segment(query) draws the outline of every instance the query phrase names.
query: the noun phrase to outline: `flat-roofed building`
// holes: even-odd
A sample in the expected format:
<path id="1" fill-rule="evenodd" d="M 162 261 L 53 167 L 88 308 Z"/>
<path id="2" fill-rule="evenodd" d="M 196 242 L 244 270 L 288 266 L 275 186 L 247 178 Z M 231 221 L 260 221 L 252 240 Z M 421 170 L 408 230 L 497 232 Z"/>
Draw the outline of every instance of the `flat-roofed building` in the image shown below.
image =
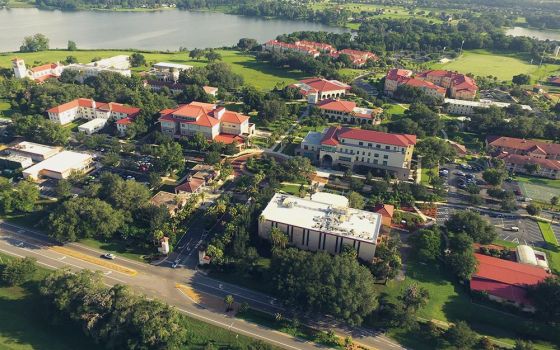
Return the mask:
<path id="1" fill-rule="evenodd" d="M 104 128 L 107 123 L 107 119 L 101 118 L 97 118 L 89 121 L 79 126 L 78 127 L 78 131 L 90 135 Z"/>
<path id="2" fill-rule="evenodd" d="M 62 66 L 63 70 L 72 70 L 78 72 L 78 81 L 82 82 L 89 77 L 93 77 L 97 76 L 102 72 L 110 72 L 119 74 L 127 77 L 131 77 L 130 63 L 128 55 L 119 55 L 103 59 L 85 64 L 79 63 Z"/>
<path id="3" fill-rule="evenodd" d="M 7 153 L 31 158 L 34 162 L 40 162 L 45 160 L 59 153 L 63 149 L 60 147 L 51 146 L 25 141 L 16 144 L 12 146 L 7 149 Z"/>
<path id="4" fill-rule="evenodd" d="M 178 82 L 180 72 L 185 71 L 191 70 L 194 66 L 187 65 L 168 62 L 160 62 L 153 65 L 150 72 L 158 81 L 171 82 Z"/>
<path id="5" fill-rule="evenodd" d="M 346 198 L 337 199 L 338 195 L 333 195 L 314 197 L 318 200 L 304 199 L 299 197 L 276 193 L 261 214 L 258 225 L 259 236 L 269 240 L 272 228 L 277 228 L 287 235 L 290 244 L 298 248 L 311 251 L 325 251 L 335 255 L 342 252 L 344 245 L 349 246 L 355 249 L 359 258 L 370 263 L 374 257 L 382 219 L 380 214 L 369 212 L 348 207 Z"/>
<path id="6" fill-rule="evenodd" d="M 477 109 L 494 107 L 501 108 L 507 108 L 513 104 L 503 102 L 499 102 L 485 99 L 481 99 L 478 101 L 463 100 L 455 99 L 450 99 L 446 98 L 444 101 L 445 111 L 450 114 L 470 116 L 475 114 Z M 521 109 L 529 112 L 533 111 L 531 107 L 527 105 L 518 105 L 522 108 Z"/>
<path id="7" fill-rule="evenodd" d="M 55 179 L 65 179 L 73 172 L 86 173 L 92 169 L 93 157 L 88 154 L 69 151 L 63 151 L 51 157 L 24 170 L 23 173 L 24 178 L 29 178 L 35 180 L 39 179 L 41 177 L 47 177 Z"/>
<path id="8" fill-rule="evenodd" d="M 32 165 L 33 163 L 32 159 L 29 157 L 16 154 L 7 154 L 0 156 L 0 169 L 12 169 L 10 170 L 19 169 L 24 169 Z"/>

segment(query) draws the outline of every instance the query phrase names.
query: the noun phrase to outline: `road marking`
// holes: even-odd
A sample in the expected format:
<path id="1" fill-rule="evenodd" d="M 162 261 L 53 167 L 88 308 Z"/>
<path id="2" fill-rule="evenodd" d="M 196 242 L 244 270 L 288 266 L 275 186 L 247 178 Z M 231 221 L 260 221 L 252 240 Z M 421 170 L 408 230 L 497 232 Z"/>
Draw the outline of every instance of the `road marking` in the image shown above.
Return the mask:
<path id="1" fill-rule="evenodd" d="M 71 249 L 59 246 L 51 246 L 50 250 L 70 256 L 74 258 L 107 268 L 115 271 L 132 277 L 133 276 L 137 275 L 137 271 L 102 259 L 100 258 L 94 257 L 75 251 Z"/>
<path id="2" fill-rule="evenodd" d="M 261 304 L 274 307 L 275 308 L 280 310 L 284 310 L 284 308 L 275 305 L 271 305 L 267 302 L 251 298 L 241 294 L 236 293 L 232 291 L 223 290 L 223 286 L 224 285 L 220 284 L 221 288 L 219 288 L 199 282 L 192 282 L 193 285 L 197 285 L 196 284 L 204 286 L 210 288 L 224 291 L 234 296 L 241 298 Z"/>
<path id="3" fill-rule="evenodd" d="M 63 256 L 57 260 L 61 261 L 63 260 L 66 259 L 66 256 Z"/>
<path id="4" fill-rule="evenodd" d="M 179 291 L 192 301 L 197 304 L 200 304 L 201 299 L 199 294 L 190 287 L 182 284 L 177 283 L 175 286 Z"/>

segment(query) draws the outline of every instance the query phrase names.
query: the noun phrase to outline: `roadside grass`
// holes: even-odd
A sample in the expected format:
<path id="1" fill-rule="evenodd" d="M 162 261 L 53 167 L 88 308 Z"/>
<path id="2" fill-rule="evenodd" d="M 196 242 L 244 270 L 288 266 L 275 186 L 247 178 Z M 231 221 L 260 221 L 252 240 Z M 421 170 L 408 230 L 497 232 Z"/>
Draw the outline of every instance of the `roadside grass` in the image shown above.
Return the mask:
<path id="1" fill-rule="evenodd" d="M 270 284 L 270 281 L 266 275 L 270 266 L 270 259 L 261 257 L 260 256 L 253 270 L 257 271 L 255 277 L 247 273 L 233 269 L 225 271 L 220 271 L 210 270 L 208 276 L 229 283 L 237 285 L 267 294 L 273 294 Z"/>
<path id="2" fill-rule="evenodd" d="M 0 286 L 0 349 L 15 350 L 30 350 L 34 349 L 49 350 L 71 350 L 76 349 L 89 350 L 99 349 L 98 345 L 86 337 L 76 325 L 62 318 L 57 321 L 56 325 L 52 325 L 46 315 L 40 311 L 43 307 L 37 291 L 38 281 L 47 274 L 48 270 L 40 267 L 33 280 L 20 287 L 10 287 Z M 0 260 L 4 262 L 13 258 L 11 256 L 0 253 Z"/>
<path id="3" fill-rule="evenodd" d="M 43 231 L 43 225 L 44 221 L 52 210 L 56 204 L 56 201 L 42 199 L 36 202 L 35 209 L 33 212 L 27 213 L 18 212 L 14 213 L 10 213 L 0 216 L 0 219 L 10 222 L 14 224 L 38 231 Z"/>
<path id="4" fill-rule="evenodd" d="M 417 283 L 428 290 L 430 296 L 428 304 L 417 312 L 417 316 L 427 320 L 435 320 L 452 323 L 461 320 L 467 321 L 471 327 L 479 333 L 508 344 L 513 345 L 516 339 L 529 337 L 527 329 L 531 329 L 539 339 L 548 339 L 552 337 L 557 341 L 557 329 L 548 325 L 532 322 L 531 320 L 490 307 L 471 300 L 467 287 L 453 281 L 454 277 L 440 265 L 436 263 L 424 264 L 417 261 L 412 257 L 407 262 L 406 281 L 389 281 L 386 286 L 378 286 L 379 291 L 388 295 L 389 299 L 395 299 L 408 284 Z M 550 345 L 545 342 L 536 340 L 537 349 L 551 349 Z"/>
<path id="5" fill-rule="evenodd" d="M 514 75 L 521 74 L 528 74 L 532 76 L 533 80 L 540 80 L 556 72 L 560 71 L 560 65 L 550 64 L 546 64 L 539 68 L 537 64 L 530 64 L 515 54 L 497 54 L 484 50 L 472 50 L 468 51 L 464 51 L 460 57 L 447 63 L 435 63 L 431 65 L 431 69 L 444 69 L 458 71 L 462 73 L 471 73 L 477 76 L 484 76 L 491 75 L 495 76 L 500 80 L 510 80 Z"/>
<path id="6" fill-rule="evenodd" d="M 50 50 L 32 53 L 24 53 L 14 52 L 0 53 L 0 67 L 9 68 L 11 64 L 10 60 L 17 56 L 24 59 L 29 67 L 51 62 L 61 61 L 65 60 L 67 56 L 75 56 L 80 63 L 89 63 L 94 57 L 105 58 L 117 55 L 130 54 L 134 52 L 141 52 L 145 57 L 148 66 L 136 67 L 132 71 L 138 72 L 148 70 L 150 65 L 161 61 L 165 61 L 196 66 L 204 66 L 209 63 L 205 59 L 193 60 L 188 57 L 188 53 L 184 52 L 170 52 L 172 53 L 128 50 L 80 50 L 76 51 L 58 50 Z M 239 51 L 233 50 L 217 50 L 222 56 L 222 61 L 226 63 L 230 64 L 233 72 L 241 75 L 244 79 L 245 84 L 254 86 L 258 89 L 269 90 L 273 88 L 278 84 L 283 86 L 294 82 L 305 77 L 304 73 L 300 71 L 283 69 L 275 67 L 265 62 L 257 61 L 253 55 Z"/>
<path id="7" fill-rule="evenodd" d="M 538 221 L 538 225 L 541 232 L 545 241 L 550 245 L 555 246 L 559 246 L 558 241 L 553 231 L 550 222 Z"/>
<path id="8" fill-rule="evenodd" d="M 130 259 L 136 261 L 143 262 L 147 262 L 149 256 L 155 252 L 153 251 L 147 251 L 139 252 L 136 246 L 132 247 L 126 244 L 126 242 L 120 240 L 116 240 L 109 242 L 104 242 L 96 240 L 91 238 L 86 238 L 88 239 L 83 239 L 77 242 L 79 243 L 92 248 L 105 252 L 110 253 Z"/>

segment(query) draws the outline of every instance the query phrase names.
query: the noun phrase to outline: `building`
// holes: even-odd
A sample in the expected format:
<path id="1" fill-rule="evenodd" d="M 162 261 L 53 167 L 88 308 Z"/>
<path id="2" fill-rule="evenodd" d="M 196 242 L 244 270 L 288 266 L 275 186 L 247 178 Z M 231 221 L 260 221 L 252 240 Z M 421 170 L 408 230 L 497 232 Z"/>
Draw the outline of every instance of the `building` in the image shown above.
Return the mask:
<path id="1" fill-rule="evenodd" d="M 551 143 L 540 141 L 523 139 L 501 136 L 490 136 L 485 139 L 490 152 L 497 154 L 504 153 L 526 155 L 536 158 L 543 158 L 556 160 L 560 160 L 560 144 Z"/>
<path id="2" fill-rule="evenodd" d="M 101 118 L 95 118 L 83 124 L 78 126 L 78 131 L 90 135 L 104 128 L 107 123 L 107 119 Z"/>
<path id="3" fill-rule="evenodd" d="M 178 83 L 174 82 L 168 82 L 153 80 L 144 80 L 143 83 L 144 87 L 156 92 L 160 91 L 165 87 L 169 89 L 173 94 L 177 95 L 183 92 L 185 87 L 185 84 Z"/>
<path id="4" fill-rule="evenodd" d="M 262 45 L 262 49 L 268 51 L 277 51 L 282 52 L 286 51 L 297 52 L 314 57 L 315 58 L 321 55 L 321 53 L 329 53 L 337 51 L 334 47 L 328 44 L 308 41 L 303 40 L 292 43 L 287 43 L 276 40 L 270 40 Z"/>
<path id="5" fill-rule="evenodd" d="M 362 167 L 382 170 L 395 175 L 400 180 L 409 180 L 412 156 L 416 140 L 416 135 L 400 134 L 394 134 L 375 131 L 333 126 L 324 130 L 322 133 L 310 132 L 301 143 L 298 153 L 309 158 L 315 163 L 325 167 L 338 166 L 351 169 L 357 167 Z"/>
<path id="6" fill-rule="evenodd" d="M 386 95 L 393 96 L 399 86 L 406 85 L 418 88 L 427 94 L 431 96 L 444 99 L 447 95 L 452 98 L 466 100 L 474 100 L 475 99 L 478 88 L 474 80 L 466 75 L 454 72 L 442 70 L 430 70 L 414 75 L 412 71 L 403 69 L 392 69 L 386 74 L 384 89 Z"/>
<path id="7" fill-rule="evenodd" d="M 24 141 L 11 146 L 5 150 L 9 155 L 17 155 L 30 158 L 35 162 L 40 162 L 45 160 L 59 153 L 62 149 L 59 147 L 50 146 Z"/>
<path id="8" fill-rule="evenodd" d="M 85 64 L 78 63 L 65 66 L 62 67 L 63 70 L 72 70 L 78 72 L 77 80 L 82 82 L 89 77 L 94 77 L 98 75 L 102 72 L 110 72 L 122 75 L 127 77 L 131 77 L 129 56 L 125 55 L 119 55 Z"/>
<path id="9" fill-rule="evenodd" d="M 474 115 L 477 111 L 477 109 L 490 108 L 490 107 L 505 108 L 509 107 L 511 105 L 510 103 L 498 102 L 485 99 L 481 99 L 478 101 L 461 100 L 457 99 L 451 99 L 447 98 L 444 100 L 445 112 L 451 114 L 469 116 Z M 523 110 L 531 112 L 532 108 L 527 105 L 519 105 Z"/>
<path id="10" fill-rule="evenodd" d="M 505 152 L 498 155 L 496 158 L 504 161 L 506 170 L 512 173 L 518 173 L 555 179 L 560 179 L 560 162 L 559 160 L 536 157 L 530 155 L 512 154 Z"/>
<path id="11" fill-rule="evenodd" d="M 113 102 L 106 103 L 104 102 L 97 102 L 92 99 L 80 98 L 52 108 L 47 111 L 49 119 L 54 122 L 63 125 L 67 124 L 77 119 L 81 119 L 94 120 L 92 119 L 119 120 L 125 118 L 134 118 L 140 114 L 141 108 L 131 107 L 119 103 Z"/>
<path id="12" fill-rule="evenodd" d="M 30 157 L 23 156 L 16 154 L 7 154 L 0 156 L 0 169 L 4 170 L 5 169 L 15 170 L 16 169 L 24 169 L 32 165 L 34 163 Z"/>
<path id="13" fill-rule="evenodd" d="M 380 108 L 373 109 L 357 107 L 356 103 L 351 101 L 337 100 L 331 99 L 327 99 L 318 102 L 316 105 L 320 110 L 322 115 L 333 121 L 337 121 L 341 123 L 366 124 L 374 125 L 379 123 L 379 119 L 377 117 L 384 111 Z"/>
<path id="14" fill-rule="evenodd" d="M 73 172 L 86 173 L 92 170 L 93 159 L 91 155 L 69 151 L 63 151 L 51 157 L 24 170 L 23 173 L 23 177 L 37 180 L 41 177 L 46 177 L 56 179 L 66 179 Z"/>
<path id="15" fill-rule="evenodd" d="M 215 104 L 196 102 L 192 102 L 189 104 L 180 106 L 174 109 L 168 109 L 161 111 L 159 120 L 161 125 L 161 130 L 163 133 L 176 138 L 192 136 L 197 133 L 202 133 L 207 139 L 227 143 L 241 142 L 254 134 L 255 128 L 254 124 L 249 124 L 249 117 L 240 113 L 226 110 L 224 107 L 219 107 Z"/>
<path id="16" fill-rule="evenodd" d="M 394 96 L 399 87 L 403 85 L 414 87 L 419 89 L 427 95 L 441 100 L 445 99 L 446 89 L 431 82 L 415 78 L 412 71 L 403 69 L 392 69 L 387 74 L 385 78 L 384 89 L 384 93 L 389 96 Z"/>
<path id="17" fill-rule="evenodd" d="M 457 156 L 462 157 L 467 155 L 468 153 L 468 151 L 465 145 L 464 145 L 448 139 L 446 142 L 451 145 L 451 146 L 455 151 L 457 155 Z"/>
<path id="18" fill-rule="evenodd" d="M 12 68 L 14 72 L 16 78 L 21 79 L 28 78 L 34 80 L 38 82 L 42 82 L 48 79 L 53 78 L 58 78 L 62 73 L 62 66 L 58 63 L 52 63 L 39 66 L 28 69 L 27 68 L 23 59 L 18 58 L 14 58 L 12 61 Z"/>
<path id="19" fill-rule="evenodd" d="M 155 77 L 157 81 L 170 82 L 177 82 L 179 78 L 179 74 L 183 71 L 192 70 L 193 66 L 174 63 L 164 62 L 160 62 L 153 65 L 149 73 Z"/>
<path id="20" fill-rule="evenodd" d="M 556 77 L 551 77 L 548 79 L 548 83 L 552 84 L 553 85 L 560 86 L 560 76 L 554 76 Z"/>
<path id="21" fill-rule="evenodd" d="M 206 183 L 203 179 L 189 177 L 186 181 L 179 185 L 175 187 L 175 194 L 186 194 L 199 193 L 204 187 Z"/>
<path id="22" fill-rule="evenodd" d="M 382 218 L 382 225 L 387 228 L 389 228 L 392 226 L 392 222 L 394 214 L 394 206 L 389 204 L 384 204 L 380 203 L 382 204 L 378 204 L 374 207 L 373 212 L 380 214 Z"/>
<path id="23" fill-rule="evenodd" d="M 478 87 L 473 79 L 463 74 L 445 70 L 428 70 L 417 75 L 416 78 L 427 81 L 439 86 L 446 88 L 450 97 L 456 99 L 471 100 L 475 99 Z"/>
<path id="24" fill-rule="evenodd" d="M 381 215 L 375 213 L 354 209 L 342 204 L 347 203 L 346 198 L 340 199 L 338 195 L 328 194 L 321 194 L 319 200 L 305 199 L 294 196 L 276 193 L 261 214 L 258 224 L 258 232 L 260 237 L 269 239 L 272 228 L 277 228 L 287 235 L 289 243 L 298 248 L 311 251 L 324 251 L 334 254 L 340 253 L 345 245 L 355 249 L 359 258 L 368 262 L 373 261 L 378 237 L 381 225 Z"/>
<path id="25" fill-rule="evenodd" d="M 348 85 L 336 80 L 328 80 L 320 78 L 310 78 L 302 80 L 299 82 L 291 85 L 291 86 L 299 89 L 301 94 L 308 98 L 308 102 L 314 104 L 325 99 L 337 99 L 345 95 L 352 88 Z"/>
<path id="26" fill-rule="evenodd" d="M 534 250 L 533 248 L 527 245 L 518 245 L 516 248 L 516 257 L 518 262 L 522 264 L 526 264 L 539 267 L 549 272 L 549 267 L 547 258 L 544 252 Z"/>
<path id="27" fill-rule="evenodd" d="M 165 206 L 169 213 L 172 218 L 183 208 L 187 201 L 188 196 L 183 195 L 179 195 L 163 191 L 159 191 L 150 199 L 150 203 L 154 205 L 159 207 L 161 206 Z"/>
<path id="28" fill-rule="evenodd" d="M 341 55 L 347 55 L 352 62 L 353 67 L 358 68 L 362 67 L 369 61 L 377 61 L 379 58 L 375 54 L 371 52 L 363 51 L 348 49 L 342 49 L 344 50 L 337 51 L 331 54 L 331 56 L 337 58 Z"/>
<path id="29" fill-rule="evenodd" d="M 211 96 L 216 97 L 219 89 L 216 87 L 207 86 L 203 86 L 203 89 L 205 93 Z"/>
<path id="30" fill-rule="evenodd" d="M 478 262 L 477 272 L 472 277 L 470 283 L 470 287 L 472 291 L 482 292 L 487 293 L 490 299 L 500 302 L 509 303 L 514 305 L 526 311 L 535 311 L 532 303 L 527 294 L 528 288 L 537 284 L 551 275 L 543 269 L 537 267 L 475 253 L 475 257 Z"/>

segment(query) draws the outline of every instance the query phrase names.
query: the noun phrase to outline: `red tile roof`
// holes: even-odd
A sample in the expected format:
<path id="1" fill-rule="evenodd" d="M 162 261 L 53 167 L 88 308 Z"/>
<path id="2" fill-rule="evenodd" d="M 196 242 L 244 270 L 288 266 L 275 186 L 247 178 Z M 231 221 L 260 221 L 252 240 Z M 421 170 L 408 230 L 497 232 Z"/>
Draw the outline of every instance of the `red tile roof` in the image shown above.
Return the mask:
<path id="1" fill-rule="evenodd" d="M 394 68 L 396 69 L 392 69 L 387 73 L 386 78 L 387 79 L 395 81 L 399 81 L 401 79 L 411 77 L 413 73 L 411 70 L 402 69 L 398 69 Z"/>
<path id="2" fill-rule="evenodd" d="M 356 103 L 349 101 L 339 100 L 327 99 L 319 102 L 316 106 L 321 109 L 326 110 L 330 110 L 342 112 L 347 113 L 351 113 L 354 109 L 356 107 Z"/>
<path id="3" fill-rule="evenodd" d="M 560 144 L 551 143 L 540 141 L 530 140 L 500 136 L 489 136 L 487 139 L 488 144 L 493 147 L 502 148 L 507 148 L 525 152 L 529 150 L 535 146 L 538 146 L 548 154 L 555 156 L 560 155 Z"/>
<path id="4" fill-rule="evenodd" d="M 394 212 L 394 206 L 389 204 L 379 204 L 374 207 L 373 212 L 377 213 L 390 218 L 393 218 Z"/>
<path id="5" fill-rule="evenodd" d="M 243 143 L 244 139 L 238 135 L 227 134 L 221 133 L 215 137 L 213 141 L 222 143 L 226 144 L 237 143 Z"/>
<path id="6" fill-rule="evenodd" d="M 126 114 L 129 116 L 134 116 L 138 114 L 142 109 L 135 107 L 129 107 L 119 103 L 112 102 L 108 103 L 102 102 L 96 102 L 92 99 L 80 98 L 52 108 L 51 108 L 46 112 L 55 113 L 61 113 L 77 107 L 93 108 L 94 104 L 96 109 L 108 111 L 113 111 Z"/>
<path id="7" fill-rule="evenodd" d="M 387 133 L 369 130 L 341 127 L 330 127 L 325 134 L 320 144 L 331 145 L 339 145 L 340 139 L 345 138 L 369 142 L 373 142 L 382 144 L 391 145 L 402 147 L 406 147 L 416 144 L 416 136 L 407 134 L 397 134 Z"/>
<path id="8" fill-rule="evenodd" d="M 313 89 L 319 92 L 337 91 L 342 90 L 350 90 L 350 86 L 341 82 L 334 80 L 328 80 L 320 78 L 309 78 L 300 81 L 300 82 L 309 86 Z"/>
<path id="9" fill-rule="evenodd" d="M 248 120 L 250 118 L 249 117 L 240 113 L 229 111 L 226 110 L 222 116 L 220 120 L 225 122 L 237 124 L 241 124 Z"/>
<path id="10" fill-rule="evenodd" d="M 526 155 L 502 153 L 497 158 L 504 160 L 504 162 L 508 164 L 512 164 L 524 166 L 526 164 L 538 164 L 541 168 L 559 171 L 560 169 L 560 161 L 555 160 L 538 158 Z"/>
<path id="11" fill-rule="evenodd" d="M 58 66 L 58 65 L 54 63 L 49 63 L 51 64 L 45 64 L 40 66 L 34 67 L 30 69 L 33 72 L 38 72 L 48 70 L 56 69 Z"/>
<path id="12" fill-rule="evenodd" d="M 249 117 L 240 113 L 225 110 L 225 107 L 218 107 L 214 104 L 203 103 L 194 101 L 189 104 L 180 106 L 175 109 L 166 109 L 160 112 L 160 116 L 159 121 L 169 121 L 187 124 L 192 124 L 207 127 L 212 127 L 218 125 L 222 121 L 230 123 L 240 124 L 248 120 Z M 223 114 L 219 121 L 215 116 L 218 111 L 223 111 Z M 188 120 L 183 118 L 191 118 L 194 120 Z"/>
<path id="13" fill-rule="evenodd" d="M 204 186 L 204 180 L 199 179 L 195 178 L 192 178 L 181 184 L 175 187 L 175 191 L 188 192 L 192 193 L 197 191 L 200 187 Z"/>
<path id="14" fill-rule="evenodd" d="M 476 253 L 474 255 L 478 262 L 477 272 L 474 274 L 470 283 L 472 290 L 481 291 L 515 302 L 526 305 L 530 304 L 526 291 L 528 286 L 532 286 L 537 284 L 550 276 L 544 269 L 537 267 L 492 257 Z"/>

